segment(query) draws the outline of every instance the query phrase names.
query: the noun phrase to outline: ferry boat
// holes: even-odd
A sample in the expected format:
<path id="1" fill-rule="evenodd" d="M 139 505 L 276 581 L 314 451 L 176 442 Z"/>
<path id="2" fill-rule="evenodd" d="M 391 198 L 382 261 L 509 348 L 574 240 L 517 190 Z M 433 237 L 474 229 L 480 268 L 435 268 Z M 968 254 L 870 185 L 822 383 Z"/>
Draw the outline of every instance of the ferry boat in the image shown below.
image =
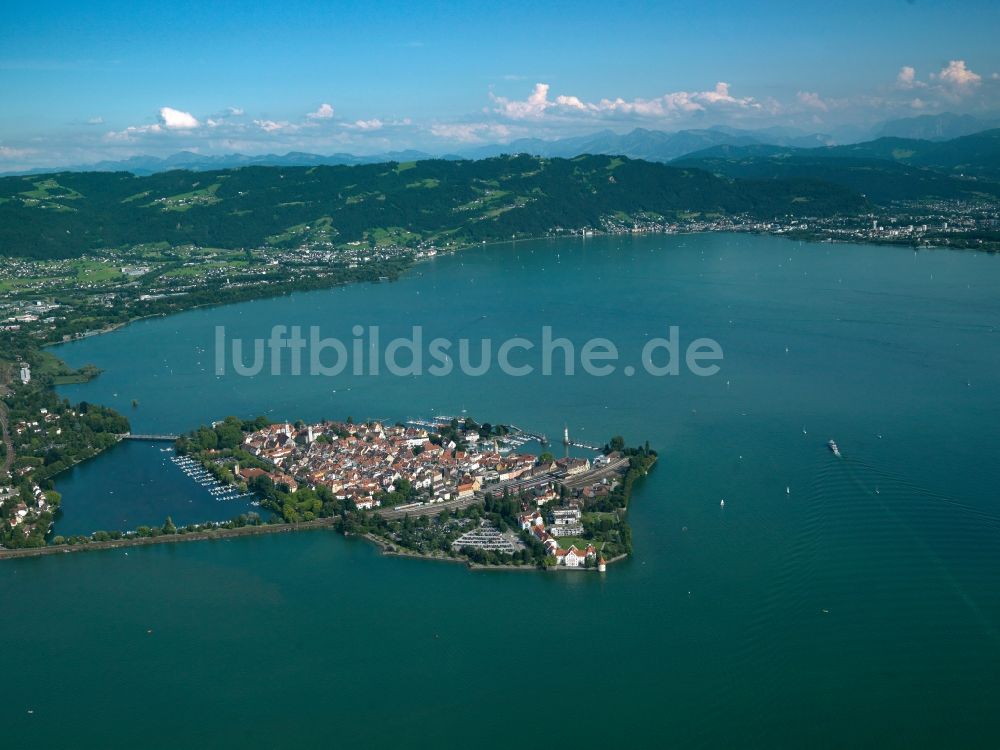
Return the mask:
<path id="1" fill-rule="evenodd" d="M 841 457 L 841 453 L 838 446 L 835 441 L 831 439 L 828 443 L 829 448 L 836 457 Z"/>

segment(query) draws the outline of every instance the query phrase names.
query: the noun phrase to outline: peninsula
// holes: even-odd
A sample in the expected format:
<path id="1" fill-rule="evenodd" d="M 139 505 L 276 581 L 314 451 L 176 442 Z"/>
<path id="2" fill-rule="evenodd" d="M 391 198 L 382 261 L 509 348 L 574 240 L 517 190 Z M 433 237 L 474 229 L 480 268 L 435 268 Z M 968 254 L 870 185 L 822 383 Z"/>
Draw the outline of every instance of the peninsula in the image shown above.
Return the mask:
<path id="1" fill-rule="evenodd" d="M 387 553 L 464 562 L 474 566 L 558 568 L 604 571 L 607 564 L 631 555 L 631 532 L 626 515 L 634 482 L 649 471 L 658 457 L 648 446 L 630 448 L 617 436 L 590 457 L 569 456 L 569 438 L 564 457 L 524 452 L 524 445 L 545 439 L 509 425 L 480 424 L 469 418 L 441 418 L 389 425 L 378 422 L 267 423 L 265 419 L 243 420 L 231 417 L 178 438 L 174 463 L 217 493 L 246 492 L 257 494 L 262 514 L 245 514 L 229 522 L 178 527 L 168 518 L 161 528 L 144 526 L 132 531 L 98 531 L 88 536 L 54 537 L 48 547 L 0 550 L 0 557 L 199 539 L 325 527 L 369 539 Z M 8 531 L 8 541 L 25 535 L 14 527 Z"/>
<path id="2" fill-rule="evenodd" d="M 631 532 L 625 516 L 634 480 L 648 472 L 657 456 L 649 447 L 627 448 L 622 437 L 614 437 L 590 458 L 565 455 L 558 459 L 550 452 L 524 453 L 524 445 L 542 438 L 511 426 L 476 422 L 473 418 L 441 418 L 389 425 L 380 422 L 326 421 L 317 424 L 242 422 L 233 417 L 178 439 L 177 452 L 200 463 L 222 484 L 233 484 L 259 494 L 262 509 L 271 510 L 279 523 L 295 524 L 329 517 L 344 534 L 361 534 L 378 543 L 386 551 L 487 564 L 554 566 L 595 569 L 631 553 Z"/>

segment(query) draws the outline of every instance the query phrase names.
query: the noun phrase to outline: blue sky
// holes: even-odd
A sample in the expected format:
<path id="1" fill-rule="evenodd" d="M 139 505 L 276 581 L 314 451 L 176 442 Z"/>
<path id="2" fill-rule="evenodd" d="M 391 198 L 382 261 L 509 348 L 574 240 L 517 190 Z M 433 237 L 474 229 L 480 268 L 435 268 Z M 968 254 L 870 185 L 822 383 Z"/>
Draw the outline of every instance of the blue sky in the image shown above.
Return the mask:
<path id="1" fill-rule="evenodd" d="M 600 2 L 544 3 L 366 2 L 119 2 L 8 4 L 0 30 L 0 169 L 91 161 L 147 153 L 163 155 L 186 149 L 211 153 L 288 151 L 375 153 L 389 149 L 418 148 L 435 152 L 529 136 L 552 138 L 609 128 L 623 132 L 637 126 L 667 130 L 722 124 L 750 128 L 787 124 L 818 133 L 922 113 L 1000 111 L 1000 2 L 842 2 L 811 5 L 799 2 Z"/>

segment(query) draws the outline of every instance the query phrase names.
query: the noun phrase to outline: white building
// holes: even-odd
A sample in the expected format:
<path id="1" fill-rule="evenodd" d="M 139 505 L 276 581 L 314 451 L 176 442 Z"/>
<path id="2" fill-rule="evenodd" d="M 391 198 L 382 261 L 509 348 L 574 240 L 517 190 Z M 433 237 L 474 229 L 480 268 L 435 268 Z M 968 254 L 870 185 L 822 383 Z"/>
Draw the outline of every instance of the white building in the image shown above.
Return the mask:
<path id="1" fill-rule="evenodd" d="M 596 549 L 590 544 L 583 552 L 574 545 L 567 550 L 558 549 L 555 554 L 558 563 L 568 567 L 577 568 L 585 565 L 587 559 L 592 559 L 596 557 Z"/>

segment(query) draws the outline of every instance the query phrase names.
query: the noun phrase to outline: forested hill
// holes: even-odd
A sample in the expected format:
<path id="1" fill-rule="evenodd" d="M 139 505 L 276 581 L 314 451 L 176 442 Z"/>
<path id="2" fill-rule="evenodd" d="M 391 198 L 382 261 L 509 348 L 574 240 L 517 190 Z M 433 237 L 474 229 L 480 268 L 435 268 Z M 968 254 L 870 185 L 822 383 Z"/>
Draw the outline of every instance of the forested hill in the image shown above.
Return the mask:
<path id="1" fill-rule="evenodd" d="M 887 137 L 864 143 L 803 149 L 764 145 L 730 146 L 724 145 L 689 154 L 673 162 L 674 166 L 705 170 L 717 175 L 741 179 L 794 179 L 807 177 L 838 185 L 862 193 L 875 202 L 885 204 L 901 200 L 997 200 L 1000 196 L 1000 128 L 941 142 Z"/>
<path id="2" fill-rule="evenodd" d="M 541 234 L 556 228 L 600 228 L 604 219 L 656 218 L 748 214 L 763 218 L 791 214 L 817 216 L 866 210 L 868 202 L 855 190 L 810 179 L 745 180 L 720 177 L 704 171 L 606 156 L 583 156 L 572 159 L 548 159 L 521 155 L 474 161 L 435 160 L 354 166 L 254 167 L 208 172 L 174 171 L 139 177 L 126 173 L 64 173 L 0 178 L 0 255 L 69 258 L 92 250 L 161 242 L 223 248 L 298 245 L 309 240 L 337 245 L 355 242 L 414 244 L 422 240 L 471 242 Z"/>

